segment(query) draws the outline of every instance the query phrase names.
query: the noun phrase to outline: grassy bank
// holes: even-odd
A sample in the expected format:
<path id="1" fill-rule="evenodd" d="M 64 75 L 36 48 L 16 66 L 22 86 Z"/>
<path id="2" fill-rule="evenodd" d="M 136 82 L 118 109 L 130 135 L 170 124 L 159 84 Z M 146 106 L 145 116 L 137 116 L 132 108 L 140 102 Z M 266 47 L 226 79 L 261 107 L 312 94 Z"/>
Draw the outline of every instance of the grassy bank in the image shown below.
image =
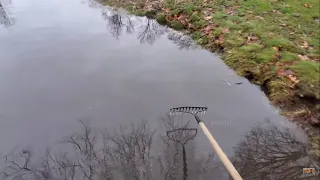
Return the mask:
<path id="1" fill-rule="evenodd" d="M 295 120 L 305 124 L 319 125 L 320 113 L 320 58 L 319 7 L 319 0 L 223 0 L 104 0 L 108 5 L 125 8 L 131 13 L 156 19 L 160 24 L 164 24 L 188 34 L 199 44 L 208 49 L 215 52 L 220 52 L 223 60 L 240 75 L 246 77 L 252 82 L 262 87 L 273 104 L 282 109 L 282 113 L 291 120 Z"/>

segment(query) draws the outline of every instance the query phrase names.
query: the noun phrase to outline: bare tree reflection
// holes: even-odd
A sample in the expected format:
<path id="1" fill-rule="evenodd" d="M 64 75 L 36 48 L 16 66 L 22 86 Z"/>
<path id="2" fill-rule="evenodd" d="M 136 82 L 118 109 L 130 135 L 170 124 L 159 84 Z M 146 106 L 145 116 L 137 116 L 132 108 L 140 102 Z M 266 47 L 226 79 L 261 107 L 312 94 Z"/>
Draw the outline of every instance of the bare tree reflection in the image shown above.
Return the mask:
<path id="1" fill-rule="evenodd" d="M 138 17 L 136 21 L 131 17 L 125 13 L 122 13 L 118 11 L 109 9 L 102 13 L 102 17 L 107 21 L 107 26 L 111 34 L 117 39 L 122 35 L 124 31 L 129 34 L 133 33 L 136 29 L 136 24 L 141 24 L 138 30 L 137 35 L 138 40 L 140 40 L 140 43 L 146 43 L 152 45 L 156 40 L 158 38 L 168 32 L 167 26 L 163 26 L 159 24 L 154 20 L 144 17 L 142 18 Z M 197 47 L 193 40 L 188 36 L 182 34 L 175 31 L 170 31 L 167 36 L 168 39 L 172 41 L 181 49 L 193 49 Z M 140 22 L 143 21 L 143 23 Z"/>
<path id="2" fill-rule="evenodd" d="M 86 4 L 90 5 L 88 6 L 91 7 L 98 7 L 102 5 L 100 4 L 101 0 L 81 0 L 81 3 Z"/>
<path id="3" fill-rule="evenodd" d="M 106 172 L 107 171 L 105 175 L 109 175 L 109 167 L 101 161 L 104 157 L 100 153 L 100 149 L 96 146 L 99 144 L 98 141 L 98 137 L 93 133 L 91 128 L 87 124 L 82 121 L 80 121 L 80 122 L 82 126 L 82 133 L 78 134 L 75 134 L 71 136 L 64 141 L 63 142 L 71 144 L 76 150 L 77 156 L 77 160 L 76 164 L 79 165 L 81 171 L 84 177 L 84 179 L 92 179 L 100 174 L 99 170 L 103 168 Z"/>
<path id="4" fill-rule="evenodd" d="M 32 169 L 29 165 L 31 156 L 32 156 L 31 152 L 26 150 L 22 150 L 22 152 L 18 155 L 20 156 L 19 161 L 15 161 L 6 156 L 4 157 L 5 161 L 6 168 L 2 171 L 0 172 L 5 178 L 9 177 L 13 177 L 13 179 L 17 179 L 18 180 L 23 179 L 27 179 L 31 177 L 34 177 L 35 179 L 39 179 L 41 175 L 42 174 L 38 174 L 37 170 Z"/>
<path id="5" fill-rule="evenodd" d="M 161 135 L 164 146 L 162 156 L 158 157 L 158 161 L 160 165 L 160 168 L 165 180 L 170 180 L 183 179 L 183 150 L 181 144 L 175 141 L 171 141 L 167 135 Z M 194 141 L 192 140 L 185 145 L 188 153 L 186 158 L 188 166 L 188 179 L 208 179 L 212 178 L 214 174 L 217 175 L 220 165 L 214 153 L 211 152 L 199 159 L 196 159 L 195 149 Z M 165 131 L 176 129 L 183 129 L 192 127 L 190 121 L 185 121 L 183 117 L 179 116 L 165 116 L 162 120 Z M 177 133 L 176 136 L 185 136 L 185 134 L 181 134 Z M 180 139 L 184 137 L 175 137 L 175 139 Z"/>
<path id="6" fill-rule="evenodd" d="M 125 126 L 120 127 L 120 134 L 116 133 L 111 136 L 109 135 L 105 136 L 105 141 L 108 146 L 108 154 L 110 154 L 112 158 L 112 165 L 116 170 L 117 174 L 121 174 L 122 178 L 116 178 L 125 180 L 129 179 L 136 180 L 146 180 L 151 179 L 151 161 L 150 154 L 152 141 L 154 132 L 150 131 L 148 127 L 146 122 L 142 122 L 141 124 L 137 125 L 131 124 L 130 128 Z"/>
<path id="7" fill-rule="evenodd" d="M 138 38 L 140 41 L 140 43 L 145 43 L 145 42 L 151 45 L 155 42 L 156 39 L 166 33 L 166 27 L 160 25 L 154 20 L 153 20 L 146 18 L 146 23 L 140 27 L 140 31 L 138 33 Z"/>
<path id="8" fill-rule="evenodd" d="M 195 49 L 197 47 L 195 43 L 194 42 L 191 37 L 187 36 L 177 32 L 170 32 L 168 35 L 168 39 L 173 41 L 173 43 L 177 45 L 179 48 L 180 49 Z"/>
<path id="9" fill-rule="evenodd" d="M 8 27 L 14 24 L 14 19 L 10 18 L 6 12 L 4 7 L 1 2 L 0 0 L 0 24 L 6 27 Z"/>
<path id="10" fill-rule="evenodd" d="M 134 26 L 133 22 L 128 15 L 121 14 L 117 12 L 113 12 L 109 11 L 108 12 L 104 12 L 103 11 L 102 16 L 107 22 L 107 26 L 109 30 L 110 33 L 117 39 L 122 35 L 123 31 L 130 34 L 134 31 Z"/>
<path id="11" fill-rule="evenodd" d="M 47 148 L 45 152 L 42 156 L 34 156 L 30 150 L 23 150 L 18 154 L 10 156 L 6 156 L 2 159 L 0 169 L 0 179 L 17 180 L 53 180 L 57 179 L 70 180 L 143 180 L 160 179 L 173 180 L 182 179 L 182 167 L 183 169 L 181 144 L 171 141 L 164 135 L 160 137 L 165 144 L 164 149 L 161 145 L 154 150 L 162 154 L 158 156 L 153 154 L 151 149 L 153 142 L 155 133 L 151 131 L 146 122 L 136 123 L 129 126 L 123 126 L 117 131 L 111 134 L 107 132 L 102 133 L 94 132 L 87 123 L 80 121 L 82 130 L 66 138 L 62 141 L 64 145 L 72 145 L 74 151 L 63 152 L 58 149 Z M 215 155 L 211 152 L 208 157 L 196 158 L 194 144 L 190 142 L 186 145 L 189 168 L 188 169 L 188 179 L 208 179 L 216 169 L 215 159 Z M 164 124 L 167 128 L 178 127 L 188 127 L 188 123 L 182 124 L 177 120 L 163 118 L 167 120 Z M 158 175 L 156 171 L 159 171 Z"/>
<path id="12" fill-rule="evenodd" d="M 287 180 L 298 179 L 302 174 L 302 168 L 307 167 L 312 167 L 311 161 L 309 163 L 307 152 L 306 145 L 300 142 L 290 133 L 289 129 L 285 129 L 283 130 L 271 124 L 271 121 L 266 121 L 266 124 L 260 125 L 251 130 L 246 137 L 246 139 L 237 146 L 235 151 L 234 164 L 240 172 L 244 179 L 253 180 L 271 180 L 276 179 Z"/>

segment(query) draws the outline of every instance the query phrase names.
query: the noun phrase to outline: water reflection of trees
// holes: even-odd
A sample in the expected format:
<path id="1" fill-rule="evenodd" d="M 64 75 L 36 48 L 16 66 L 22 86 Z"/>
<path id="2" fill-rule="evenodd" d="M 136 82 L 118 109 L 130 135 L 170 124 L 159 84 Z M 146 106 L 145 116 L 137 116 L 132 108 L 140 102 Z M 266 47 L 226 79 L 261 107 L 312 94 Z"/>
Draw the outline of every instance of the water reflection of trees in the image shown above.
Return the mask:
<path id="1" fill-rule="evenodd" d="M 165 27 L 161 26 L 154 20 L 148 19 L 146 17 L 146 23 L 140 27 L 138 34 L 138 39 L 139 39 L 141 43 L 145 43 L 145 42 L 149 44 L 153 44 L 157 38 L 163 35 L 166 31 Z"/>
<path id="2" fill-rule="evenodd" d="M 179 142 L 173 141 L 165 134 L 161 136 L 162 141 L 163 143 L 162 154 L 157 157 L 163 177 L 162 179 L 169 180 L 182 180 L 184 175 L 183 170 L 183 148 Z M 188 167 L 187 169 L 188 179 L 197 179 L 202 180 L 211 179 L 212 177 L 216 177 L 221 174 L 221 167 L 219 162 L 217 158 L 214 153 L 210 152 L 204 155 L 200 158 L 196 158 L 196 150 L 195 145 L 193 140 L 186 144 L 187 160 Z M 192 127 L 193 122 L 183 120 L 180 116 L 168 116 L 163 118 L 162 117 L 163 126 L 166 132 L 167 131 L 184 128 L 185 129 Z M 182 139 L 185 134 L 178 133 L 174 139 Z"/>
<path id="3" fill-rule="evenodd" d="M 296 139 L 289 129 L 282 129 L 272 125 L 268 120 L 266 124 L 260 125 L 252 129 L 246 136 L 245 140 L 236 146 L 234 161 L 235 165 L 244 179 L 251 180 L 271 180 L 276 179 L 287 180 L 298 179 L 302 174 L 302 168 L 309 167 L 314 167 L 312 163 L 309 159 L 306 147 L 308 147 Z M 306 179 L 315 178 L 316 177 L 306 177 Z"/>
<path id="4" fill-rule="evenodd" d="M 8 27 L 14 24 L 14 19 L 10 18 L 7 13 L 4 6 L 0 0 L 0 24 L 6 27 Z M 8 4 L 12 2 L 8 1 L 7 4 L 8 2 Z"/>
<path id="5" fill-rule="evenodd" d="M 159 137 L 161 146 L 152 149 L 152 144 L 159 145 L 153 142 L 155 138 L 155 132 L 151 130 L 146 122 L 143 122 L 120 127 L 115 133 L 103 132 L 102 133 L 93 131 L 88 124 L 81 122 L 82 131 L 65 138 L 62 142 L 66 145 L 72 145 L 74 152 L 65 152 L 48 148 L 40 159 L 29 150 L 24 150 L 14 155 L 4 157 L 0 171 L 0 179 L 33 180 L 65 179 L 76 180 L 74 179 L 95 180 L 150 180 L 165 179 L 170 180 L 182 178 L 182 162 L 181 145 L 168 140 L 164 135 Z M 187 149 L 188 163 L 190 165 L 189 174 L 190 179 L 203 179 L 215 170 L 215 156 L 211 153 L 209 157 L 195 158 L 195 154 L 194 145 L 190 142 Z M 189 124 L 174 124 L 171 118 L 166 117 L 166 127 L 185 127 Z M 153 152 L 161 152 L 159 155 Z"/>
<path id="6" fill-rule="evenodd" d="M 114 11 L 114 12 L 109 11 L 107 12 L 103 12 L 102 14 L 103 18 L 107 21 L 107 26 L 109 30 L 109 31 L 115 38 L 119 39 L 120 36 L 125 32 L 129 34 L 133 33 L 138 28 L 138 32 L 137 37 L 140 42 L 143 43 L 153 44 L 157 38 L 164 34 L 165 33 L 165 29 L 164 27 L 159 25 L 156 21 L 149 19 L 143 19 L 142 22 L 139 22 L 139 27 L 137 28 L 134 23 L 133 19 L 129 15 Z"/>
<path id="7" fill-rule="evenodd" d="M 184 35 L 180 33 L 174 32 L 172 32 L 168 34 L 168 39 L 170 40 L 180 48 L 178 49 L 192 49 L 196 48 L 196 45 L 192 39 L 188 36 Z"/>
<path id="8" fill-rule="evenodd" d="M 107 21 L 107 26 L 110 33 L 117 39 L 125 32 L 129 34 L 133 33 L 133 32 L 137 31 L 137 39 L 142 43 L 146 43 L 152 45 L 156 40 L 158 38 L 167 33 L 167 38 L 177 45 L 181 49 L 188 49 L 196 47 L 192 39 L 189 37 L 173 31 L 168 30 L 166 26 L 163 26 L 159 24 L 154 20 L 146 18 L 139 18 L 135 20 L 127 14 L 116 11 L 109 10 L 102 13 L 102 17 Z"/>
<path id="9" fill-rule="evenodd" d="M 179 180 L 183 179 L 183 153 L 181 144 L 174 141 L 170 140 L 165 132 L 169 130 L 180 128 L 189 128 L 194 125 L 177 117 L 162 117 L 162 123 L 163 131 L 156 133 L 150 129 L 146 122 L 142 122 L 126 126 L 122 126 L 114 133 L 94 131 L 87 123 L 80 122 L 82 130 L 62 140 L 63 144 L 72 146 L 75 151 L 64 151 L 48 148 L 40 159 L 38 155 L 29 150 L 23 150 L 19 153 L 9 156 L 2 157 L 0 172 L 0 179 L 33 180 L 47 180 L 52 179 L 81 180 L 150 180 Z M 253 180 L 265 180 L 282 179 L 286 180 L 297 179 L 302 175 L 302 168 L 307 167 L 314 167 L 308 157 L 305 144 L 302 143 L 295 139 L 288 129 L 281 129 L 268 123 L 268 124 L 255 127 L 248 133 L 245 140 L 236 146 L 233 160 L 234 164 L 244 179 Z M 222 179 L 221 174 L 223 168 L 220 164 L 214 153 L 201 154 L 201 157 L 197 158 L 197 153 L 193 139 L 186 144 L 188 171 L 188 179 L 203 180 L 215 178 Z M 310 179 L 313 177 L 308 177 L 304 179 Z"/>
<path id="10" fill-rule="evenodd" d="M 107 22 L 107 26 L 109 30 L 109 31 L 114 37 L 118 39 L 122 34 L 124 30 L 127 33 L 131 34 L 134 30 L 134 26 L 133 22 L 128 15 L 124 15 L 119 13 L 108 12 L 104 12 L 103 11 L 102 16 Z"/>

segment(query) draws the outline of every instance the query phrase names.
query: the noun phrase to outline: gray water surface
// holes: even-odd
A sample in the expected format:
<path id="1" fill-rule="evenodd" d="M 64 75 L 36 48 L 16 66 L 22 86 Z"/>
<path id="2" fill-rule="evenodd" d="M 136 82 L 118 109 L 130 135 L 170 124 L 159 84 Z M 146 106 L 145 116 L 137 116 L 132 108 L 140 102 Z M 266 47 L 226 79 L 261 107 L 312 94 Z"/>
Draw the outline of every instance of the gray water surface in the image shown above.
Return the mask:
<path id="1" fill-rule="evenodd" d="M 234 146 L 244 139 L 248 131 L 259 122 L 269 119 L 277 126 L 284 126 L 296 131 L 300 131 L 285 120 L 269 102 L 261 90 L 236 74 L 223 63 L 219 56 L 200 48 L 194 47 L 188 39 L 150 20 L 113 11 L 108 8 L 87 1 L 73 0 L 12 0 L 0 0 L 6 12 L 2 17 L 0 29 L 0 152 L 8 152 L 14 148 L 31 147 L 35 149 L 43 149 L 50 145 L 55 145 L 62 138 L 79 130 L 78 120 L 89 121 L 93 128 L 106 128 L 112 130 L 122 124 L 146 120 L 153 129 L 158 129 L 160 118 L 166 115 L 171 107 L 182 106 L 208 106 L 208 111 L 202 117 L 226 154 L 232 154 Z M 202 133 L 198 132 L 197 148 L 201 151 L 210 147 Z M 244 82 L 240 85 L 235 85 L 234 82 Z M 194 121 L 194 127 L 198 127 Z"/>

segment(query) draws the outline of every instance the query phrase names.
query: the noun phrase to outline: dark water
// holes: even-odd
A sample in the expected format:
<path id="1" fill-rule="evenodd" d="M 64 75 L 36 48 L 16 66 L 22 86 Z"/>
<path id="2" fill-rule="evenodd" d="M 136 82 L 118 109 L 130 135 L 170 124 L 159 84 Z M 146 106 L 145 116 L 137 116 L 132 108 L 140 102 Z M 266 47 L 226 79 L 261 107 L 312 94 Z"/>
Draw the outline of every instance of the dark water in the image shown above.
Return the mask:
<path id="1" fill-rule="evenodd" d="M 143 120 L 147 121 L 150 128 L 157 131 L 158 136 L 164 133 L 161 117 L 165 117 L 170 107 L 183 106 L 208 106 L 207 114 L 202 116 L 205 122 L 222 148 L 231 157 L 237 152 L 234 148 L 247 139 L 245 135 L 262 122 L 269 118 L 269 125 L 286 129 L 297 136 L 300 147 L 281 144 L 279 153 L 291 149 L 294 153 L 300 152 L 299 158 L 294 159 L 290 158 L 284 165 L 306 156 L 305 138 L 298 128 L 283 118 L 275 108 L 271 106 L 259 88 L 238 76 L 221 61 L 218 56 L 200 48 L 195 47 L 190 39 L 180 35 L 147 19 L 128 15 L 122 12 L 116 12 L 92 2 L 76 0 L 0 0 L 3 6 L 0 11 L 0 152 L 6 154 L 22 148 L 42 151 L 48 146 L 59 147 L 61 139 L 81 130 L 80 120 L 88 122 L 93 129 L 105 129 L 112 131 L 121 125 L 132 123 L 138 124 Z M 210 147 L 202 133 L 200 131 L 191 149 L 195 149 L 198 158 L 209 151 Z M 158 142 L 153 149 L 154 154 L 163 153 Z M 302 166 L 298 165 L 295 170 L 302 174 Z M 215 176 L 226 173 L 222 168 Z M 192 121 L 191 127 L 196 127 L 196 123 Z M 251 170 L 257 166 L 253 165 L 247 169 Z M 236 82 L 244 82 L 240 85 L 235 85 Z M 137 179 L 149 179 L 141 176 Z M 195 175 L 192 179 L 201 179 Z M 193 169 L 194 174 L 198 173 Z M 177 175 L 174 179 L 179 179 Z"/>

